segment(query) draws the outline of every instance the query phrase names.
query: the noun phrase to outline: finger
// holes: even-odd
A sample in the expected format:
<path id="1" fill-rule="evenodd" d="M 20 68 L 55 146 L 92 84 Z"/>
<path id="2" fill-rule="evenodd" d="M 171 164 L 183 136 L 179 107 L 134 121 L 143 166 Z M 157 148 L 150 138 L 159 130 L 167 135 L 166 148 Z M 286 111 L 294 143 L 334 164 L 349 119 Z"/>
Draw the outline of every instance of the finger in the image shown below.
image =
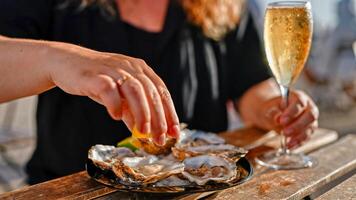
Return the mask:
<path id="1" fill-rule="evenodd" d="M 161 98 L 157 90 L 157 89 L 150 79 L 145 75 L 141 74 L 136 76 L 136 77 L 142 84 L 144 88 L 148 101 L 150 109 L 151 115 L 151 132 L 153 139 L 153 141 L 159 145 L 164 145 L 166 140 L 165 136 L 167 132 L 167 126 L 164 109 L 161 100 Z"/>
<path id="2" fill-rule="evenodd" d="M 136 79 L 132 77 L 128 77 L 125 81 L 122 82 L 120 87 L 119 88 L 123 95 L 127 101 L 128 106 L 133 117 L 138 130 L 142 133 L 149 133 L 151 130 L 150 124 L 151 120 L 151 116 L 148 101 L 145 94 L 144 89 L 140 82 Z"/>
<path id="3" fill-rule="evenodd" d="M 128 70 L 128 72 L 135 73 L 145 73 L 148 78 L 152 81 L 161 97 L 162 102 L 168 128 L 168 132 L 167 133 L 171 136 L 176 138 L 178 137 L 180 132 L 179 125 L 179 120 L 175 110 L 173 102 L 167 89 L 164 83 L 163 82 L 147 64 L 142 60 L 138 59 L 131 59 L 133 58 L 123 56 L 124 59 L 118 59 L 125 61 L 120 65 L 124 65 L 125 67 L 124 69 Z M 112 73 L 109 69 L 108 73 Z"/>
<path id="4" fill-rule="evenodd" d="M 303 132 L 291 138 L 290 139 L 287 144 L 288 148 L 294 148 L 301 145 L 301 144 L 309 138 L 308 134 L 305 133 L 307 132 Z"/>
<path id="5" fill-rule="evenodd" d="M 180 134 L 180 129 L 178 116 L 177 116 L 173 102 L 171 98 L 171 96 L 168 90 L 165 88 L 160 87 L 159 89 L 161 97 L 165 112 L 165 115 L 167 122 L 169 128 L 168 129 L 167 134 L 172 137 L 178 139 Z"/>
<path id="6" fill-rule="evenodd" d="M 288 105 L 287 109 L 283 112 L 280 118 L 280 121 L 281 125 L 286 125 L 288 124 L 301 114 L 301 113 L 307 108 L 298 102 L 296 101 Z"/>
<path id="7" fill-rule="evenodd" d="M 293 141 L 291 141 L 291 142 L 287 144 L 287 148 L 290 149 L 294 149 L 300 146 L 300 145 L 299 141 L 295 140 Z"/>
<path id="8" fill-rule="evenodd" d="M 168 127 L 168 132 L 167 132 L 171 137 L 178 138 L 180 133 L 179 122 L 179 121 L 173 102 L 170 94 L 167 88 L 164 83 L 154 72 L 151 68 L 147 67 L 145 67 L 143 71 L 150 79 L 156 87 L 160 95 L 164 110 L 167 123 Z"/>
<path id="9" fill-rule="evenodd" d="M 108 76 L 104 75 L 98 75 L 94 77 L 90 77 L 88 81 L 84 79 L 84 81 L 86 85 L 84 90 L 85 90 L 89 91 L 87 93 L 90 98 L 106 107 L 110 115 L 113 119 L 119 120 L 121 116 L 121 98 L 119 94 L 118 86 L 112 78 Z"/>
<path id="10" fill-rule="evenodd" d="M 279 106 L 274 105 L 276 106 L 268 106 L 268 108 L 266 112 L 265 111 L 265 116 L 268 122 L 268 123 L 272 123 L 274 128 L 276 126 L 279 124 L 279 120 L 282 113 L 279 107 Z"/>
<path id="11" fill-rule="evenodd" d="M 291 98 L 288 106 L 283 112 L 281 116 L 280 121 L 281 125 L 286 125 L 288 124 L 301 114 L 306 108 L 308 104 L 307 101 L 308 101 L 304 96 L 306 95 L 298 93 L 294 93 L 294 95 L 291 95 Z"/>
<path id="12" fill-rule="evenodd" d="M 122 120 L 131 132 L 132 132 L 135 125 L 135 121 L 133 116 L 132 113 L 131 113 L 126 101 L 124 99 L 122 102 Z"/>
<path id="13" fill-rule="evenodd" d="M 318 108 L 314 102 L 315 101 L 310 100 L 308 103 L 308 105 L 310 108 L 312 114 L 315 118 L 316 119 L 320 118 L 319 117 L 319 110 Z M 318 126 L 318 123 L 315 124 Z"/>
<path id="14" fill-rule="evenodd" d="M 310 129 L 311 127 L 312 132 L 314 132 L 318 127 L 318 121 L 317 120 L 312 123 Z"/>
<path id="15" fill-rule="evenodd" d="M 296 133 L 299 133 L 305 130 L 311 126 L 316 120 L 317 119 L 315 115 L 312 113 L 310 109 L 308 109 L 303 112 L 304 113 L 289 125 L 285 128 L 283 130 L 286 136 L 290 136 Z"/>
<path id="16" fill-rule="evenodd" d="M 132 63 L 124 59 L 118 59 L 122 62 L 118 65 L 116 64 L 113 66 L 120 66 L 118 67 L 108 67 L 102 72 L 112 77 L 112 79 L 116 80 L 116 84 L 118 85 L 119 93 L 125 99 L 126 107 L 129 111 L 130 115 L 130 119 L 124 119 L 130 121 L 130 128 L 128 122 L 125 122 L 131 132 L 134 125 L 141 133 L 149 133 L 151 130 L 151 126 L 150 124 L 151 120 L 151 116 L 148 101 L 145 92 L 141 83 L 131 75 L 128 71 L 134 71 L 130 69 L 133 68 Z M 129 70 L 124 68 L 130 68 Z"/>

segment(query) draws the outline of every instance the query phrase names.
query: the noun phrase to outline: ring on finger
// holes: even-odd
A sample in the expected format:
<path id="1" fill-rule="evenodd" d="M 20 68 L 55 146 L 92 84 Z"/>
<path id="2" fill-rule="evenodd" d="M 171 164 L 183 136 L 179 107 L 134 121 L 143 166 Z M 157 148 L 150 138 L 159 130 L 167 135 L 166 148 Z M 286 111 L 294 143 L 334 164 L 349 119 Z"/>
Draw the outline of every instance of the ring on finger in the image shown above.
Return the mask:
<path id="1" fill-rule="evenodd" d="M 117 79 L 116 81 L 119 86 L 122 86 L 128 78 L 127 76 L 122 76 L 118 78 Z"/>

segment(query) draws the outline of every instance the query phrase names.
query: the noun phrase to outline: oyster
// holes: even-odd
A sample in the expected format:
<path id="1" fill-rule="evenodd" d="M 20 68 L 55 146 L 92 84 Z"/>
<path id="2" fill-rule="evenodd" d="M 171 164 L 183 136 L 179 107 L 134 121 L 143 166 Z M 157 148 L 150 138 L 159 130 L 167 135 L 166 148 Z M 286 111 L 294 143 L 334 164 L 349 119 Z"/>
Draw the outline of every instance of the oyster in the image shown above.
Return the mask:
<path id="1" fill-rule="evenodd" d="M 232 180 L 236 178 L 237 172 L 237 168 L 236 163 L 218 156 L 206 155 L 203 155 L 195 157 L 187 158 L 184 161 L 185 168 L 182 173 L 189 181 L 194 182 L 199 185 L 204 185 L 210 181 L 227 183 Z"/>
<path id="2" fill-rule="evenodd" d="M 166 141 L 165 145 L 161 146 L 155 144 L 149 136 L 151 134 L 145 134 L 141 133 L 134 127 L 132 131 L 132 135 L 138 147 L 139 147 L 145 151 L 150 154 L 157 155 L 165 154 L 166 155 L 170 153 L 171 151 L 171 147 L 172 147 L 176 144 L 177 140 L 176 138 L 168 137 Z M 186 128 L 187 125 L 185 124 L 180 124 L 180 128 L 181 130 Z"/>
<path id="3" fill-rule="evenodd" d="M 88 153 L 88 158 L 93 161 L 94 164 L 102 169 L 111 169 L 112 166 L 116 161 L 125 157 L 132 157 L 136 154 L 129 149 L 124 147 L 117 147 L 106 145 L 99 145 L 92 146 Z"/>
<path id="4" fill-rule="evenodd" d="M 151 139 L 145 138 L 136 138 L 136 139 L 138 146 L 148 153 L 151 154 L 156 155 L 160 155 L 164 154 L 165 155 L 170 153 L 172 147 L 177 146 L 183 148 L 187 146 L 200 146 L 206 144 L 222 144 L 226 141 L 222 138 L 213 133 L 209 133 L 201 131 L 185 129 L 184 128 L 181 132 L 180 138 L 178 141 L 174 138 L 168 138 L 165 145 L 164 146 L 160 146 L 153 143 Z"/>
<path id="5" fill-rule="evenodd" d="M 138 142 L 140 147 L 145 151 L 150 154 L 156 155 L 167 154 L 171 152 L 171 147 L 173 147 L 176 143 L 176 139 L 174 138 L 168 138 L 165 145 L 163 146 L 156 145 L 156 144 L 151 141 L 152 140 L 138 138 L 137 141 Z"/>
<path id="6" fill-rule="evenodd" d="M 112 169 L 115 174 L 122 182 L 122 183 L 131 185 L 134 184 L 141 185 L 145 185 L 159 181 L 173 175 L 182 173 L 184 169 L 184 164 L 170 159 L 160 158 L 153 155 L 138 157 L 127 157 L 117 161 L 113 165 Z"/>
<path id="7" fill-rule="evenodd" d="M 225 142 L 225 140 L 217 135 L 218 134 L 204 132 L 202 131 L 185 129 L 181 131 L 181 133 L 180 138 L 176 145 L 177 147 L 192 146 L 199 146 L 209 144 L 224 144 Z"/>
<path id="8" fill-rule="evenodd" d="M 232 145 L 226 144 L 224 139 L 213 133 L 207 133 L 202 131 L 190 130 L 182 130 L 181 138 L 173 148 L 172 146 L 172 153 L 177 159 L 182 161 L 186 158 L 191 157 L 202 155 L 216 155 L 225 157 L 230 159 L 236 162 L 240 158 L 246 155 L 247 151 L 242 148 L 237 147 Z"/>
<path id="9" fill-rule="evenodd" d="M 166 178 L 155 183 L 155 186 L 160 187 L 165 187 L 169 186 L 173 187 L 180 186 L 187 186 L 191 185 L 191 182 L 183 177 L 180 177 L 179 174 L 177 175 L 173 175 Z"/>
<path id="10" fill-rule="evenodd" d="M 181 147 L 173 147 L 172 150 L 172 154 L 179 160 L 183 160 L 189 157 L 192 157 L 202 155 L 214 155 L 224 157 L 230 159 L 235 162 L 237 162 L 240 158 L 245 156 L 247 152 L 247 151 L 242 148 L 237 147 L 229 144 L 207 144 L 209 145 L 195 146 L 187 146 L 183 148 Z"/>

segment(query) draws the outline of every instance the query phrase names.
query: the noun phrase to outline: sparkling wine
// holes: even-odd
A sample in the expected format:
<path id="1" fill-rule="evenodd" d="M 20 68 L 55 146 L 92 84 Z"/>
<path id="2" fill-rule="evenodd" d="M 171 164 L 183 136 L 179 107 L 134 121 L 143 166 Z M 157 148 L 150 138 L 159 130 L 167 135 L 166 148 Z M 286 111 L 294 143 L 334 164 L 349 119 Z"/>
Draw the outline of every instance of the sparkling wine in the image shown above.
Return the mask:
<path id="1" fill-rule="evenodd" d="M 296 81 L 303 68 L 309 53 L 312 35 L 312 22 L 310 9 L 304 6 L 292 6 L 284 5 L 286 6 L 268 7 L 266 11 L 264 29 L 264 36 L 265 48 L 269 65 L 278 83 L 284 86 L 288 86 Z"/>

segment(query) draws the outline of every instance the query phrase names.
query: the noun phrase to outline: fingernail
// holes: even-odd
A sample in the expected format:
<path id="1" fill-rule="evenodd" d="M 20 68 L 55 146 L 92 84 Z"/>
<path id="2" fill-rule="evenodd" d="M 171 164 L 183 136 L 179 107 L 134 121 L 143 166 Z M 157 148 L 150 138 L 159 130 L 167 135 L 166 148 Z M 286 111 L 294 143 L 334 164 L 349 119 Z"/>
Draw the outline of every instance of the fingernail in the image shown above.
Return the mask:
<path id="1" fill-rule="evenodd" d="M 281 117 L 280 121 L 282 125 L 285 125 L 289 123 L 290 119 L 290 117 L 286 116 L 285 117 Z"/>
<path id="2" fill-rule="evenodd" d="M 146 123 L 142 126 L 141 133 L 150 133 L 151 132 L 150 127 L 150 123 L 148 122 Z"/>
<path id="3" fill-rule="evenodd" d="M 294 131 L 294 129 L 292 128 L 287 128 L 283 130 L 283 133 L 286 135 L 291 135 Z"/>
<path id="4" fill-rule="evenodd" d="M 162 146 L 164 146 L 166 141 L 166 135 L 165 134 L 161 134 L 160 136 L 155 139 L 157 140 L 155 140 L 157 145 Z"/>
<path id="5" fill-rule="evenodd" d="M 178 125 L 174 125 L 173 127 L 172 125 L 171 132 L 171 136 L 177 139 L 179 138 L 180 133 L 180 129 Z"/>
<path id="6" fill-rule="evenodd" d="M 117 114 L 111 114 L 111 116 L 113 119 L 118 121 L 119 119 L 120 121 L 120 116 Z"/>

